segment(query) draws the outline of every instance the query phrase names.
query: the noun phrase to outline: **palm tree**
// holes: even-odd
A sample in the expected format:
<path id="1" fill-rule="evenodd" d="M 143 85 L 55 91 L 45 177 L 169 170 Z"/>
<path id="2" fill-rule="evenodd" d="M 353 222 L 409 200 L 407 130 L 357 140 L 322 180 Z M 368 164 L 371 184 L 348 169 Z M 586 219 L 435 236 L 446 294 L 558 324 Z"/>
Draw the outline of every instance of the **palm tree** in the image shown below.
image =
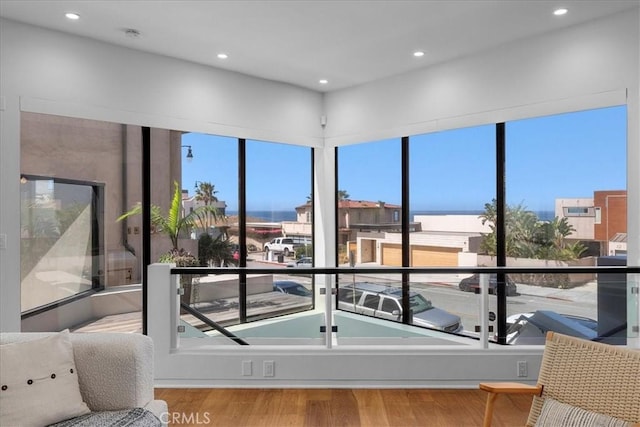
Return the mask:
<path id="1" fill-rule="evenodd" d="M 219 266 L 235 264 L 236 262 L 233 257 L 233 252 L 234 248 L 232 242 L 221 235 L 217 236 L 214 240 L 209 234 L 204 234 L 200 236 L 198 244 L 198 252 L 200 263 L 201 265 L 212 266 Z"/>
<path id="2" fill-rule="evenodd" d="M 566 218 L 555 217 L 552 221 L 540 221 L 535 213 L 526 209 L 523 205 L 505 206 L 505 239 L 506 253 L 508 257 L 562 260 L 572 260 L 580 257 L 587 248 L 580 243 L 567 244 L 566 239 L 575 230 Z M 497 220 L 497 203 L 494 198 L 491 203 L 485 203 L 485 212 L 479 216 L 483 224 L 488 223 L 492 233 L 484 234 L 480 249 L 489 255 L 496 255 L 496 233 L 495 224 Z"/>
<path id="3" fill-rule="evenodd" d="M 219 191 L 215 190 L 215 185 L 209 182 L 199 182 L 199 184 L 196 188 L 195 192 L 196 192 L 195 200 L 203 202 L 206 207 L 219 200 L 215 195 Z M 216 219 L 215 215 L 212 219 L 210 213 L 205 213 L 202 219 L 203 221 L 202 226 L 207 232 Z"/>
<path id="4" fill-rule="evenodd" d="M 191 228 L 197 226 L 199 220 L 205 217 L 213 216 L 214 220 L 219 216 L 216 208 L 209 205 L 198 207 L 185 216 L 181 216 L 181 206 L 182 194 L 179 183 L 174 180 L 174 194 L 169 209 L 164 215 L 161 208 L 155 205 L 151 205 L 151 222 L 157 231 L 167 236 L 171 240 L 172 250 L 178 251 L 178 239 L 182 231 L 187 231 Z M 120 221 L 131 216 L 141 214 L 143 209 L 140 203 L 119 217 L 116 221 Z"/>
<path id="5" fill-rule="evenodd" d="M 178 249 L 178 241 L 179 237 L 183 231 L 187 231 L 198 224 L 202 219 L 203 215 L 211 215 L 216 219 L 218 214 L 216 208 L 212 206 L 205 206 L 199 207 L 185 216 L 181 216 L 182 208 L 182 194 L 180 186 L 177 181 L 174 181 L 174 193 L 168 211 L 164 215 L 161 208 L 155 205 L 151 205 L 151 224 L 155 227 L 156 231 L 164 234 L 171 240 L 172 248 L 169 252 L 162 255 L 159 261 L 162 262 L 174 263 L 178 266 L 198 266 L 198 261 L 193 255 L 182 249 Z M 181 285 L 184 289 L 184 293 L 181 297 L 181 302 L 191 304 L 192 295 L 193 275 L 181 275 L 180 279 Z M 117 221 L 142 213 L 142 208 L 141 203 L 137 205 L 119 217 Z"/>
<path id="6" fill-rule="evenodd" d="M 347 191 L 343 190 L 338 190 L 338 201 L 348 200 L 350 196 Z"/>
<path id="7" fill-rule="evenodd" d="M 219 191 L 215 190 L 215 185 L 208 182 L 199 182 L 199 185 L 197 186 L 195 191 L 196 193 L 195 199 L 198 201 L 202 201 L 207 206 L 214 202 L 219 201 L 215 195 Z"/>

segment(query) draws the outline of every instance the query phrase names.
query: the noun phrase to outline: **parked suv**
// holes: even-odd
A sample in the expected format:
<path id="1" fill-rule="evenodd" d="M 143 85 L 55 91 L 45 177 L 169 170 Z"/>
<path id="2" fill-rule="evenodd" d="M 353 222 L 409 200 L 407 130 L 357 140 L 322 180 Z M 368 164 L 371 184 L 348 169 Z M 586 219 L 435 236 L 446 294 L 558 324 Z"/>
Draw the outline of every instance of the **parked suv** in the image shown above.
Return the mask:
<path id="1" fill-rule="evenodd" d="M 393 287 L 372 283 L 363 282 L 352 285 L 341 286 L 338 291 L 338 308 L 343 310 L 398 322 L 402 322 L 402 290 L 397 287 Z M 413 315 L 412 324 L 454 333 L 461 332 L 463 328 L 460 317 L 433 306 L 431 302 L 422 295 L 416 292 L 409 292 L 410 304 Z"/>

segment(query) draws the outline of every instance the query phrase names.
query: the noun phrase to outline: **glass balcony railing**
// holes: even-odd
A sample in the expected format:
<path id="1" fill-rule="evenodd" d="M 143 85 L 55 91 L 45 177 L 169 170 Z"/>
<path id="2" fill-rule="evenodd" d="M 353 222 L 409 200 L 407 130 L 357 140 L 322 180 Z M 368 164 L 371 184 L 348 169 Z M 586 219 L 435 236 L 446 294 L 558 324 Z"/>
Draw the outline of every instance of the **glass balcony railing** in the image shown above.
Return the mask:
<path id="1" fill-rule="evenodd" d="M 483 348 L 493 345 L 542 345 L 547 330 L 588 339 L 624 345 L 628 337 L 638 337 L 638 267 L 601 266 L 597 267 L 537 268 L 494 267 L 458 268 L 297 268 L 294 274 L 280 268 L 171 268 L 165 283 L 182 283 L 181 308 L 176 303 L 177 335 L 182 345 L 188 345 L 194 337 L 199 344 L 228 345 L 299 345 L 331 347 L 358 345 L 464 345 Z M 185 289 L 185 277 L 191 277 L 190 290 Z M 154 286 L 154 292 L 162 292 Z"/>

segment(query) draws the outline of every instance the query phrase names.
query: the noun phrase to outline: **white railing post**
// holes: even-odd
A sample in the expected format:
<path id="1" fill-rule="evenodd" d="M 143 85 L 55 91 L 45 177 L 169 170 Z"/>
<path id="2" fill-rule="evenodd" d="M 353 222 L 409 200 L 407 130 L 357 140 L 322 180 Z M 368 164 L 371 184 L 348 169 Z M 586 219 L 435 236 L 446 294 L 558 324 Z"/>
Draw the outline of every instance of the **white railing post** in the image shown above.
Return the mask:
<path id="1" fill-rule="evenodd" d="M 480 332 L 479 339 L 481 348 L 488 349 L 489 327 L 488 305 L 489 295 L 489 274 L 479 274 L 480 298 Z"/>
<path id="2" fill-rule="evenodd" d="M 168 354 L 177 347 L 177 330 L 179 311 L 179 299 L 177 293 L 177 276 L 172 276 L 169 271 L 176 265 L 170 264 L 157 263 L 148 266 L 147 313 L 147 332 L 154 342 L 155 353 L 160 356 Z"/>

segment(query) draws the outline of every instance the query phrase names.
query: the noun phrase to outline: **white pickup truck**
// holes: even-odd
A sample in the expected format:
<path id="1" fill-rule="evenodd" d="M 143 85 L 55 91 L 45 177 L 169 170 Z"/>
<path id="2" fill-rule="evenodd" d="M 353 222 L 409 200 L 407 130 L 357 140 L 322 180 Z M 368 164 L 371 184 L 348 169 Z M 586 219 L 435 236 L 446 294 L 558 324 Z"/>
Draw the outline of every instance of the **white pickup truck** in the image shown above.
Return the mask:
<path id="1" fill-rule="evenodd" d="M 272 239 L 270 242 L 264 244 L 264 251 L 267 252 L 272 251 L 276 253 L 283 253 L 286 257 L 294 253 L 296 248 L 302 245 L 298 243 L 294 243 L 294 241 L 292 238 L 281 237 Z"/>

